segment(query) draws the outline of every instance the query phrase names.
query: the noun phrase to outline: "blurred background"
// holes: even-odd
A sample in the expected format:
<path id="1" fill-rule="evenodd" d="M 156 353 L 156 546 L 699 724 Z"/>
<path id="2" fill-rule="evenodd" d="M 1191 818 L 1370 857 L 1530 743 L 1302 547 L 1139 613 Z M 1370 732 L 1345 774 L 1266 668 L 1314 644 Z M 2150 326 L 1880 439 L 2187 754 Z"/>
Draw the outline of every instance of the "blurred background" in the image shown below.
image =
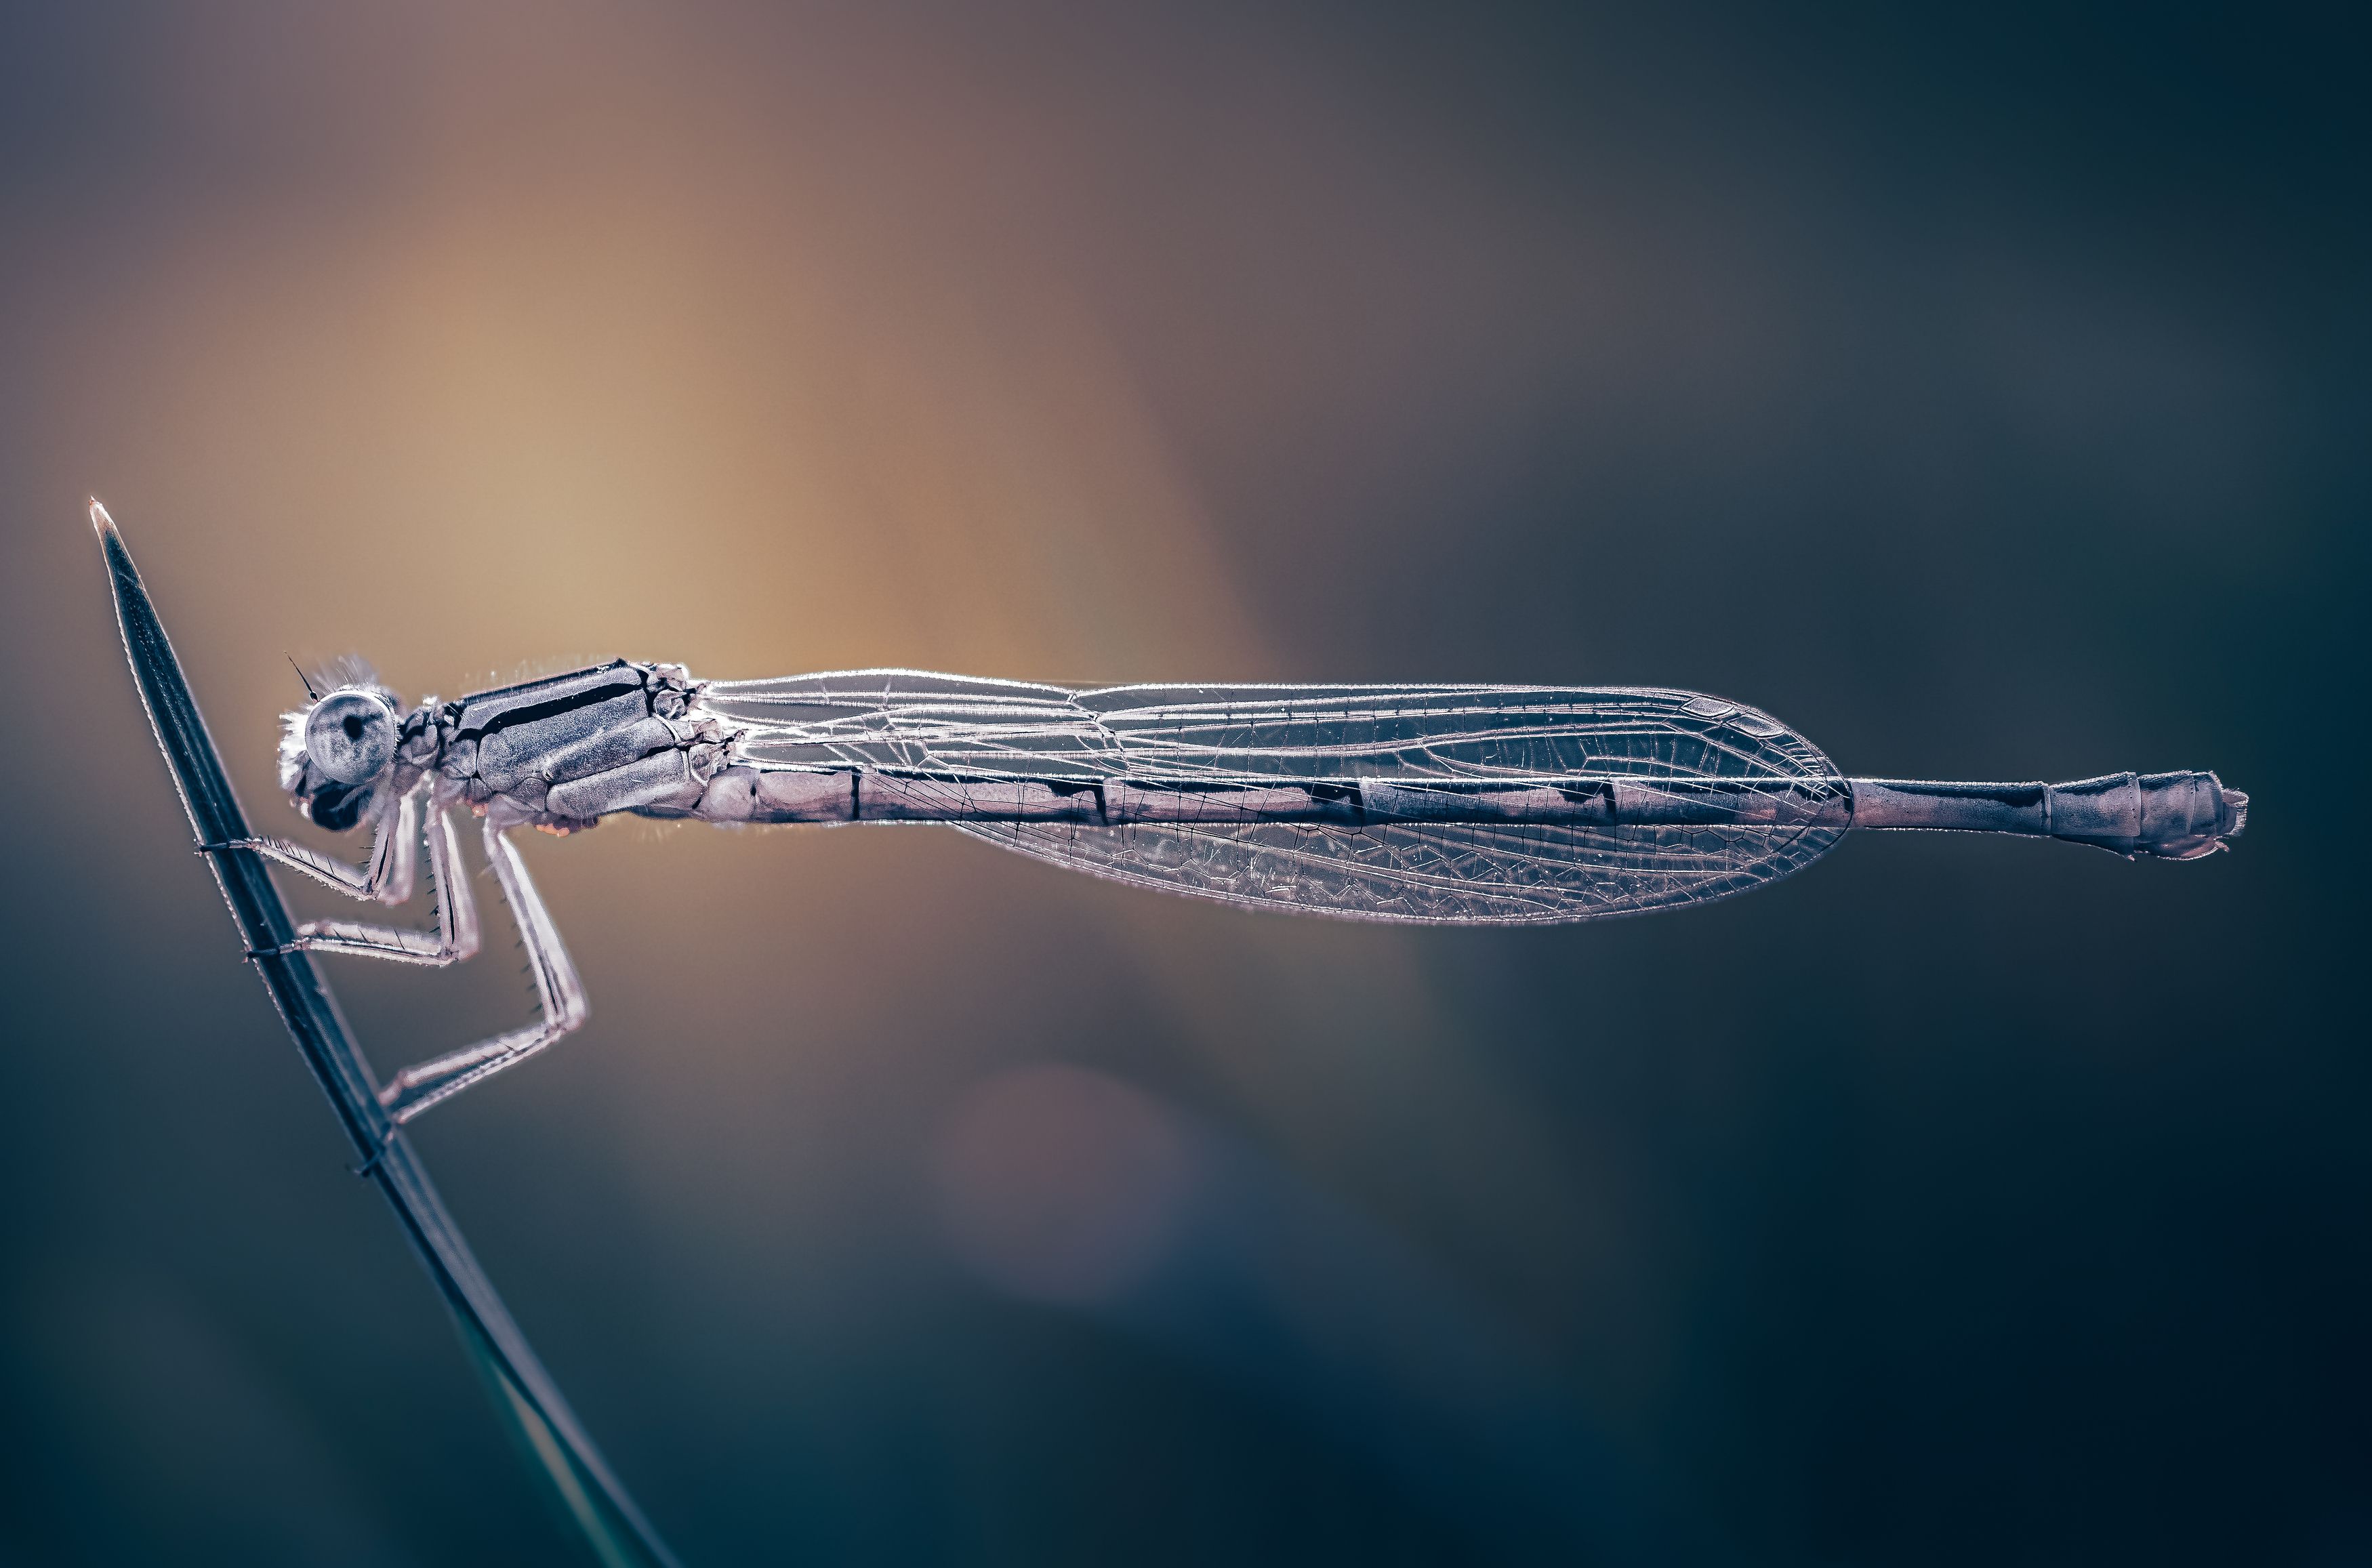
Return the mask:
<path id="1" fill-rule="evenodd" d="M 1756 7 L 306 5 L 9 6 L 0 25 L 0 645 L 11 683 L 0 904 L 0 1562 L 573 1562 L 489 1412 L 437 1303 L 247 970 L 140 716 L 82 507 L 103 498 L 143 566 L 256 822 L 294 832 L 271 756 L 299 661 L 358 652 L 413 698 L 623 654 L 736 678 L 885 663 L 1047 679 L 1485 680 L 1689 685 L 1769 708 L 1859 773 L 2024 779 L 2212 766 L 2257 803 L 2238 854 L 2178 866 L 2049 843 L 1917 836 L 1852 841 L 1798 879 L 1708 910 L 1559 931 L 1422 932 L 1243 914 L 1074 877 L 939 830 L 727 831 L 632 823 L 525 846 L 594 999 L 580 1036 L 421 1123 L 416 1140 L 487 1266 L 618 1470 L 687 1563 L 2372 1562 L 2360 745 L 2372 224 L 2361 56 L 2336 8 Z M 461 970 L 330 970 L 382 1070 L 522 1020 L 531 999 L 506 927 Z"/>

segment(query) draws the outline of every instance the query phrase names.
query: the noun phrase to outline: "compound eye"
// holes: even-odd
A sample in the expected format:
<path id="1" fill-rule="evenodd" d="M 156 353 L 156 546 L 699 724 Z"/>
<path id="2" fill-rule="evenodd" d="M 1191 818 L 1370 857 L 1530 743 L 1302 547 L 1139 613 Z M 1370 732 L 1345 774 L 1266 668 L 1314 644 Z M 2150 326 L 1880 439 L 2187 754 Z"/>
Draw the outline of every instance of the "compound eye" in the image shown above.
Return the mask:
<path id="1" fill-rule="evenodd" d="M 319 703 L 306 722 L 306 748 L 308 758 L 318 772 L 341 784 L 356 786 L 374 778 L 391 762 L 398 740 L 395 714 L 382 699 L 368 691 L 349 690 L 332 692 Z"/>

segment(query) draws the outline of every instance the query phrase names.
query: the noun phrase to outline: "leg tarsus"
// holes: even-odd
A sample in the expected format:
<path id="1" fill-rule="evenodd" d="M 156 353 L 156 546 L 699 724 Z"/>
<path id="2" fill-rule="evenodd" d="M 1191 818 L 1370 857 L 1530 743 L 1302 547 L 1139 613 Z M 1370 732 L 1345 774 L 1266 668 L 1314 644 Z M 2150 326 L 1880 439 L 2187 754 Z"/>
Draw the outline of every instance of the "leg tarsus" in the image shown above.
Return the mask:
<path id="1" fill-rule="evenodd" d="M 351 1173 L 357 1178 L 368 1178 L 374 1174 L 389 1152 L 401 1128 L 400 1124 L 391 1122 L 385 1132 L 379 1136 L 370 1155 L 359 1165 L 350 1167 Z"/>

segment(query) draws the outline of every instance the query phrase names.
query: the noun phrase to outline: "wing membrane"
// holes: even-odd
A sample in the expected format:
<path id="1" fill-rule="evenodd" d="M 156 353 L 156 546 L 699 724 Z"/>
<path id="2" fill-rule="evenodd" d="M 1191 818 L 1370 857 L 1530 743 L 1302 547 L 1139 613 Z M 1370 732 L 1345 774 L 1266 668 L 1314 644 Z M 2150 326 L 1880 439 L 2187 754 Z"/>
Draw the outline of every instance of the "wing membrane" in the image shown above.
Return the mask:
<path id="1" fill-rule="evenodd" d="M 1052 822 L 961 822 L 962 830 L 1005 848 L 1110 878 L 1225 901 L 1381 921 L 1515 923 L 1565 922 L 1707 901 L 1783 877 L 1822 854 L 1847 827 L 1845 789 L 1833 765 L 1802 737 L 1756 710 L 1688 691 L 1621 688 L 1146 686 L 1083 689 L 878 670 L 711 685 L 703 701 L 746 729 L 741 749 L 760 766 L 813 770 L 872 769 L 950 777 L 1120 779 L 1152 784 L 1384 780 L 1485 784 L 1724 779 L 1765 799 L 1763 821 L 1660 826 L 1371 821 L 1360 828 L 1285 823 L 1086 825 Z"/>
<path id="2" fill-rule="evenodd" d="M 894 770 L 951 776 L 1096 779 L 1123 772 L 1126 764 L 1114 739 L 1068 688 L 882 668 L 755 681 L 709 683 L 701 695 L 703 707 L 746 726 L 741 753 L 759 765 L 826 770 Z"/>

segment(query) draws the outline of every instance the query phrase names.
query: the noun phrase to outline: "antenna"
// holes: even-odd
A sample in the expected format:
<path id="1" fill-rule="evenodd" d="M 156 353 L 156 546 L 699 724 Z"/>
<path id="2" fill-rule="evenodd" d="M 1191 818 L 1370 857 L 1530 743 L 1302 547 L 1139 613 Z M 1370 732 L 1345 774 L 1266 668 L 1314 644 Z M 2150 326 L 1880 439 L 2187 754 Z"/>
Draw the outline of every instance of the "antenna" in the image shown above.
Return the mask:
<path id="1" fill-rule="evenodd" d="M 287 658 L 308 693 L 309 699 L 317 703 L 320 700 L 320 694 L 315 689 L 309 679 L 290 655 L 284 653 L 284 657 Z"/>

